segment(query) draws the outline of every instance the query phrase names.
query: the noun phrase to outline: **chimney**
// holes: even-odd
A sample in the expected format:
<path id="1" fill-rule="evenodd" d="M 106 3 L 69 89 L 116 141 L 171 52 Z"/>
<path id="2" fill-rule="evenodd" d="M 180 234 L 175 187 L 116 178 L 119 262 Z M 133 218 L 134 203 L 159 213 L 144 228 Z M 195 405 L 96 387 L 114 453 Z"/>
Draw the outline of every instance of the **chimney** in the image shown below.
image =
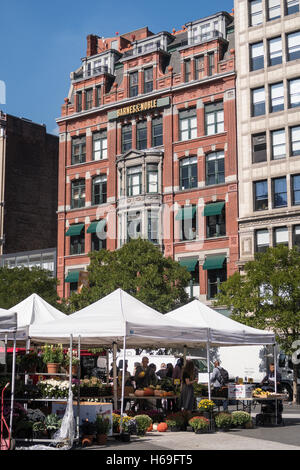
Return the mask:
<path id="1" fill-rule="evenodd" d="M 94 55 L 96 55 L 98 51 L 98 36 L 94 35 L 88 35 L 87 38 L 87 57 Z"/>

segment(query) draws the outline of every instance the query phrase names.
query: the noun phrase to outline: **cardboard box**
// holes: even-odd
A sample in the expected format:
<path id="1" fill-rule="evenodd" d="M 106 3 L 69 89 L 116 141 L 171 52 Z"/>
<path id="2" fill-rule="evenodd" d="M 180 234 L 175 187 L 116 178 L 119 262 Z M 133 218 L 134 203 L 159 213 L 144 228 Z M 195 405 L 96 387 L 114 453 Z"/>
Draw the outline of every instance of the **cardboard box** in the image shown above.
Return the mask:
<path id="1" fill-rule="evenodd" d="M 228 383 L 228 398 L 233 398 L 231 399 L 238 398 L 243 399 L 252 398 L 252 392 L 254 388 L 254 384 L 246 384 L 240 385 Z"/>

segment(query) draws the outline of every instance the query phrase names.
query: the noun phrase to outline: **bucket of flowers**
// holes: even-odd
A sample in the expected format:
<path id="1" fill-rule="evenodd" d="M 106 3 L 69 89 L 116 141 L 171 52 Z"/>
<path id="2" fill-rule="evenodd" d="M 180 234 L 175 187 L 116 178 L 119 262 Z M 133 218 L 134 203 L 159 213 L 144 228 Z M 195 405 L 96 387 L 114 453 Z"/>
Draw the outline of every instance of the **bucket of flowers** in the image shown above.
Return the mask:
<path id="1" fill-rule="evenodd" d="M 211 419 L 213 410 L 215 406 L 215 403 L 211 400 L 207 399 L 203 399 L 199 401 L 198 405 L 198 409 L 202 416 L 206 417 L 207 419 Z"/>

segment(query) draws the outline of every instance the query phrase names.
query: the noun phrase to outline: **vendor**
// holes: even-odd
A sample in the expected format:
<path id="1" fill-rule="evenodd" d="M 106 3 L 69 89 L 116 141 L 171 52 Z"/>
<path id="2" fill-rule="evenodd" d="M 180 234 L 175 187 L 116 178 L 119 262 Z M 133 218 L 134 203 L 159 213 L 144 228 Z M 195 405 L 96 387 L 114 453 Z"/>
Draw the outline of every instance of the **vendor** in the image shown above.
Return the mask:
<path id="1" fill-rule="evenodd" d="M 147 357 L 143 357 L 141 365 L 137 366 L 135 373 L 134 379 L 136 386 L 137 389 L 142 389 L 149 386 L 150 385 L 156 385 L 156 381 L 155 371 L 152 367 L 148 366 L 149 360 Z"/>
<path id="2" fill-rule="evenodd" d="M 260 384 L 265 390 L 271 391 L 275 391 L 275 367 L 273 362 L 269 366 L 269 371 L 267 375 L 265 376 Z M 277 371 L 276 370 L 277 391 L 280 391 L 281 385 L 281 374 Z"/>

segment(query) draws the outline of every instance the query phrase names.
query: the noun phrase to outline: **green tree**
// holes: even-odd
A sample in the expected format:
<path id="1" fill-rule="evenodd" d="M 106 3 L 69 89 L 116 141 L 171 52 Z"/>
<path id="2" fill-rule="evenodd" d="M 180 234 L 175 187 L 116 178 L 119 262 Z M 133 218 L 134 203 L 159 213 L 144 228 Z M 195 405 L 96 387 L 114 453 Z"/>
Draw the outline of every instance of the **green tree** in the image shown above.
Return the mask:
<path id="1" fill-rule="evenodd" d="M 290 249 L 282 245 L 269 249 L 264 253 L 257 253 L 254 260 L 245 264 L 243 273 L 237 272 L 221 285 L 220 291 L 215 300 L 215 305 L 226 305 L 232 312 L 231 318 L 235 320 L 253 327 L 272 330 L 276 335 L 276 340 L 286 354 L 291 355 L 295 352 L 294 342 L 300 339 L 300 253 L 297 248 Z M 294 360 L 294 374 L 293 387 L 294 401 L 296 400 L 297 386 L 297 364 Z"/>
<path id="2" fill-rule="evenodd" d="M 52 277 L 50 272 L 36 267 L 31 268 L 21 267 L 10 269 L 3 266 L 0 270 L 0 308 L 9 309 L 23 300 L 35 292 L 46 301 L 57 308 L 60 308 L 60 304 L 58 304 L 57 287 L 58 282 L 56 278 Z"/>
<path id="3" fill-rule="evenodd" d="M 122 289 L 139 300 L 160 312 L 164 313 L 187 302 L 188 296 L 184 289 L 188 284 L 190 276 L 186 269 L 170 258 L 166 258 L 156 246 L 146 240 L 136 239 L 129 242 L 119 249 L 114 251 L 104 250 L 90 253 L 90 264 L 88 268 L 89 276 L 89 288 L 83 288 L 81 293 L 74 293 L 70 296 L 69 303 L 70 311 L 78 310 L 102 298 L 118 288 Z"/>

